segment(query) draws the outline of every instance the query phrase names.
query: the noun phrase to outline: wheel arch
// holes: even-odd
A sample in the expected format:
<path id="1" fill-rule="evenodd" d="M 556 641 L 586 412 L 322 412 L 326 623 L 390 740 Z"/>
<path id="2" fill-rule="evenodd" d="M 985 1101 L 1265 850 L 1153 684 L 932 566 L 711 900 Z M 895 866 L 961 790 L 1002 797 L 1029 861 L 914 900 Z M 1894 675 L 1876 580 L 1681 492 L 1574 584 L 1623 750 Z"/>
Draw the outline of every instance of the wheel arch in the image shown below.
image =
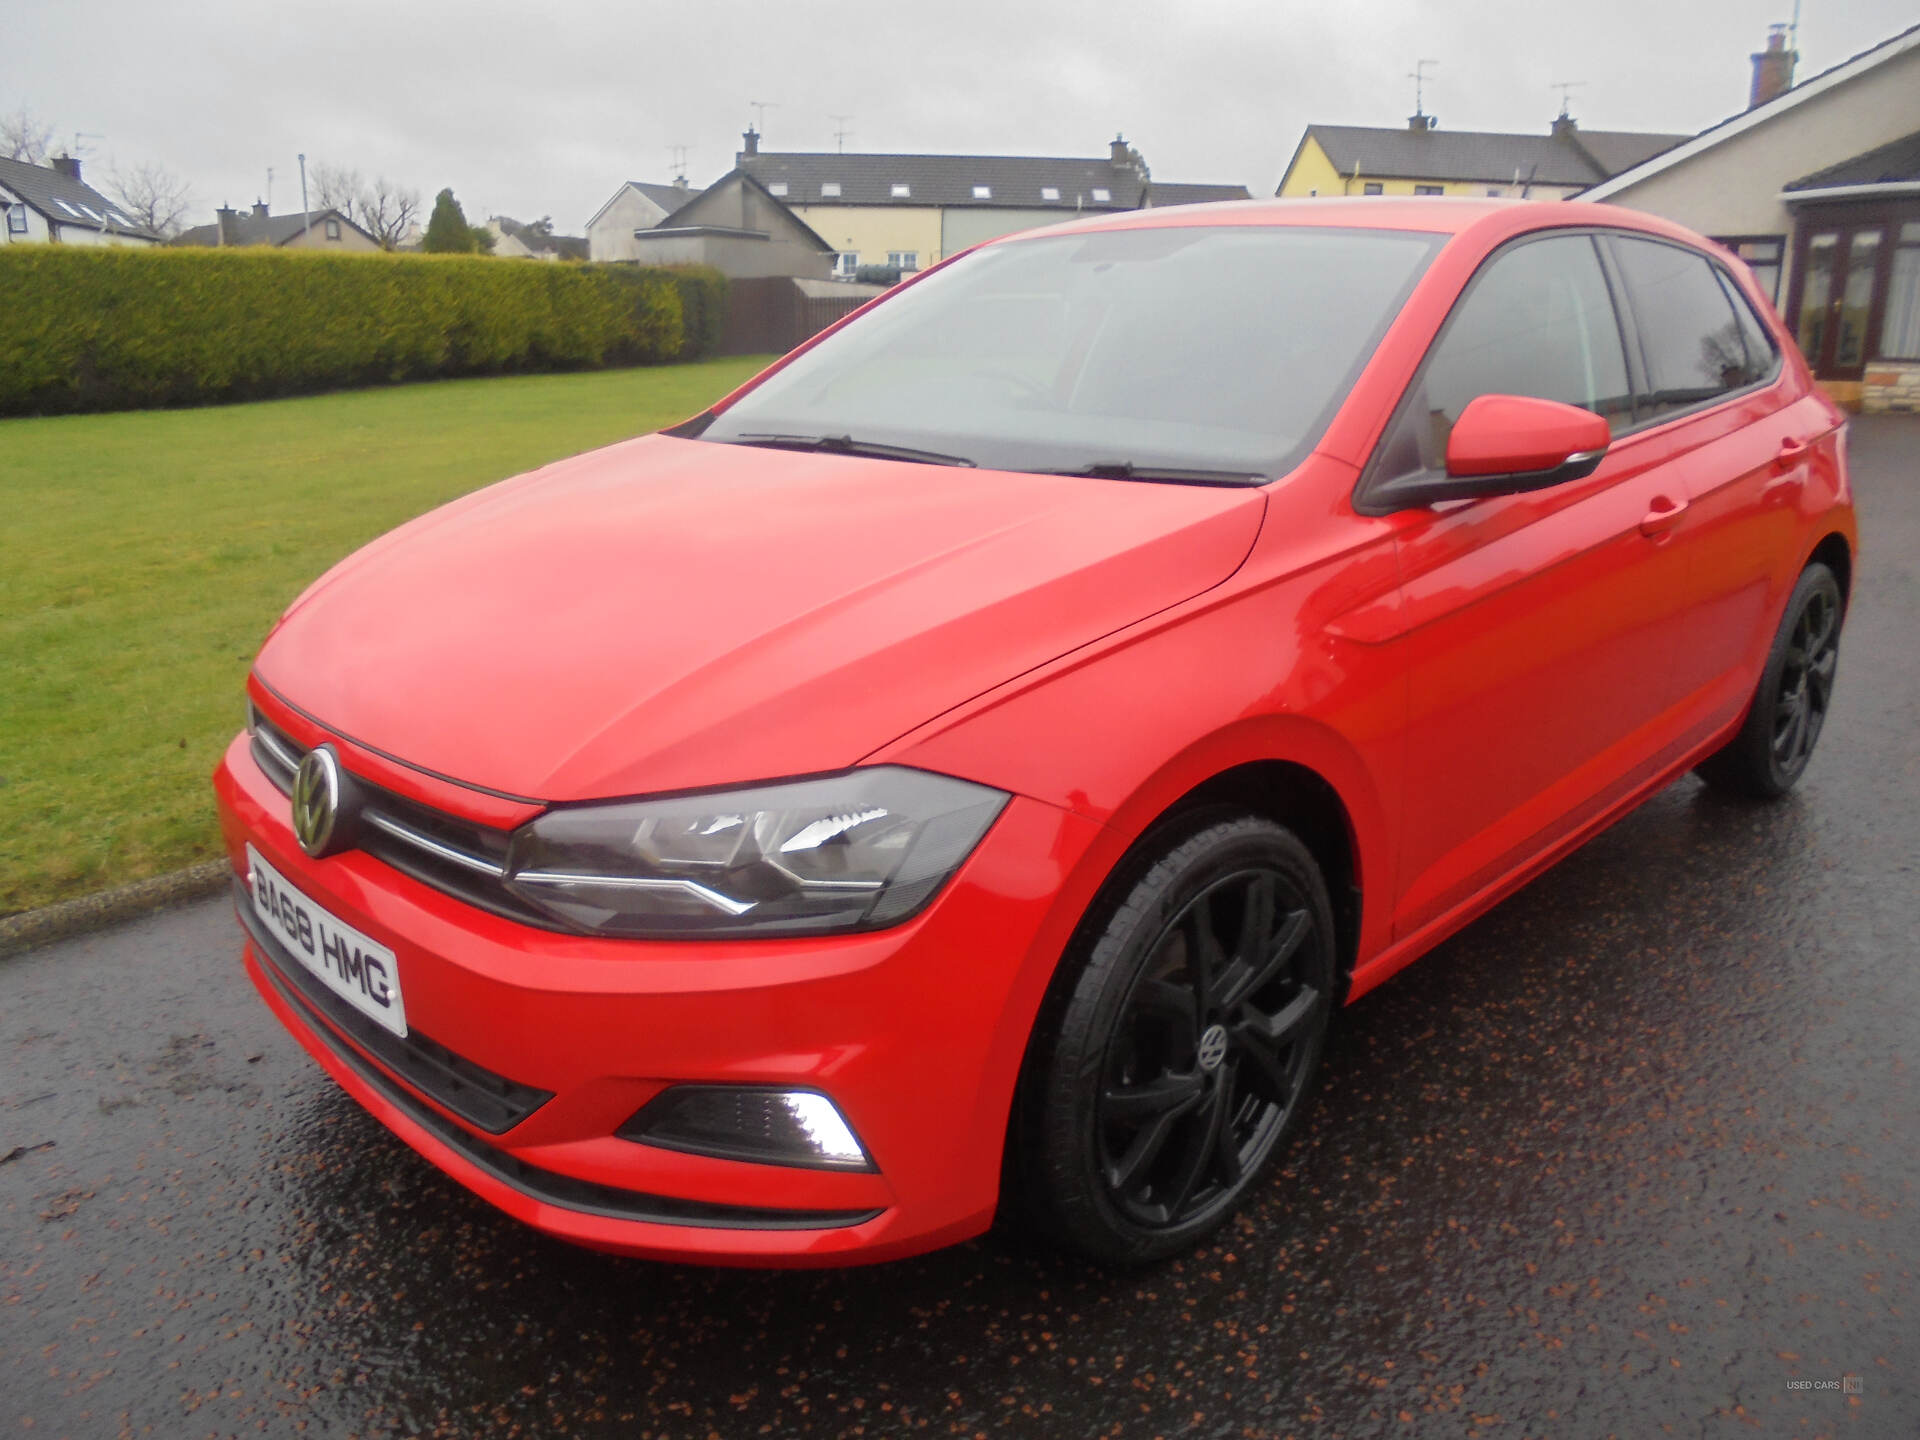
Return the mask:
<path id="1" fill-rule="evenodd" d="M 1852 549 L 1844 535 L 1836 531 L 1828 534 L 1814 547 L 1808 558 L 1808 564 L 1823 563 L 1834 572 L 1840 587 L 1843 606 L 1849 606 L 1853 576 L 1853 562 Z"/>
<path id="2" fill-rule="evenodd" d="M 1159 837 L 1185 820 L 1229 809 L 1261 816 L 1294 832 L 1312 855 L 1326 884 L 1334 914 L 1341 994 L 1350 982 L 1359 949 L 1362 890 L 1359 842 L 1352 815 L 1335 785 L 1313 768 L 1293 760 L 1264 759 L 1239 763 L 1199 783 L 1168 807 L 1130 848 L 1130 852 L 1155 849 Z"/>

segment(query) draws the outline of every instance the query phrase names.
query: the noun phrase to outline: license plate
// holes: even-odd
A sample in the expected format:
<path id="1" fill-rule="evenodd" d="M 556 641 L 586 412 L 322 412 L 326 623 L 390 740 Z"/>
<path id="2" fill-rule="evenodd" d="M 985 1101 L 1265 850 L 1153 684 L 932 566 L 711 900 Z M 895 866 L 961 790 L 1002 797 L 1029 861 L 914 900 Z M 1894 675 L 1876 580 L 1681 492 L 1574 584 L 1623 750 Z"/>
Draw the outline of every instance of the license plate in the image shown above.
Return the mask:
<path id="1" fill-rule="evenodd" d="M 293 886 L 248 845 L 249 885 L 255 912 L 293 958 L 351 1006 L 397 1036 L 408 1035 L 395 953 L 342 922 Z"/>

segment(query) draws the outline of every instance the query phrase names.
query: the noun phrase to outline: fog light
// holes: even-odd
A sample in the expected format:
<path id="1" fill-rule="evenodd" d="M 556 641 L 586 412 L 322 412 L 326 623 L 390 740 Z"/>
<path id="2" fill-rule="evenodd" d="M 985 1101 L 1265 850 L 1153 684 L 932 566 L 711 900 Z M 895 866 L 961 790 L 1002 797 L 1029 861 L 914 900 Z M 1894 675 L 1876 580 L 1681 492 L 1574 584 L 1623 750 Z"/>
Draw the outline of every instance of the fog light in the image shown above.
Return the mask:
<path id="1" fill-rule="evenodd" d="M 817 1091 L 681 1084 L 661 1093 L 628 1120 L 617 1132 L 622 1138 L 682 1151 L 761 1163 L 865 1171 L 876 1169 L 833 1101 Z"/>

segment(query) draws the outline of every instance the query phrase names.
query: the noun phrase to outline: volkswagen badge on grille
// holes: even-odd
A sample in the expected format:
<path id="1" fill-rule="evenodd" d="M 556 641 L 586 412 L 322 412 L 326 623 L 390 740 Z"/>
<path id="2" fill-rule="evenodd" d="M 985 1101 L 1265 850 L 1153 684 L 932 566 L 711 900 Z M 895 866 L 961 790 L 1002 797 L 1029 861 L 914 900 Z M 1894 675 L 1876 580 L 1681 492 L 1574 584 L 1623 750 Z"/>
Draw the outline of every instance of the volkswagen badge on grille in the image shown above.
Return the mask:
<path id="1" fill-rule="evenodd" d="M 326 854 L 337 830 L 342 795 L 339 766 L 331 747 L 323 745 L 312 750 L 302 759 L 294 778 L 291 793 L 291 817 L 295 835 L 304 851 L 317 858 Z"/>

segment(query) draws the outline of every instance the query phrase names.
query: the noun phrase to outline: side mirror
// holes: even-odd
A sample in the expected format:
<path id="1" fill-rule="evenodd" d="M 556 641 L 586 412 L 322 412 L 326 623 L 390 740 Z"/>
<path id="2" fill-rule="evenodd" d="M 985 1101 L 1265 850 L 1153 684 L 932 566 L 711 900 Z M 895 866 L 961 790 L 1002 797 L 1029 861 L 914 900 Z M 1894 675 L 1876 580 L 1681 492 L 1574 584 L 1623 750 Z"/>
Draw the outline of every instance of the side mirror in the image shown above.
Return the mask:
<path id="1" fill-rule="evenodd" d="M 1538 490 L 1588 476 L 1597 469 L 1612 439 L 1606 418 L 1561 402 L 1522 396 L 1491 394 L 1477 397 L 1466 406 L 1452 428 L 1447 442 L 1445 478 L 1418 473 L 1387 484 L 1371 498 L 1390 509 L 1415 508 L 1444 500 L 1474 498 Z"/>

